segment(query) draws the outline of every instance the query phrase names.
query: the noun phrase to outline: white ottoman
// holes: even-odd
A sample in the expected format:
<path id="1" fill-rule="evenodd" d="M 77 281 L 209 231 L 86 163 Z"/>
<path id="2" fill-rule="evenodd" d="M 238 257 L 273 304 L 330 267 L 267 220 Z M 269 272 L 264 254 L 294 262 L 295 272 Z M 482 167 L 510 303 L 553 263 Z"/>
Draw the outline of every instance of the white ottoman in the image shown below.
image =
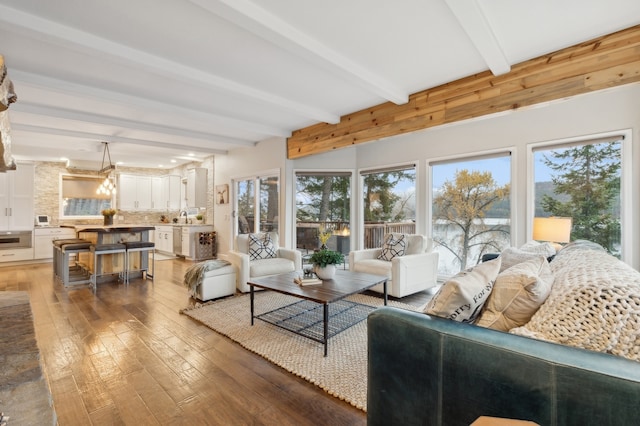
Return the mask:
<path id="1" fill-rule="evenodd" d="M 198 300 L 203 301 L 218 298 L 235 294 L 236 288 L 236 268 L 232 265 L 228 265 L 220 268 L 214 269 L 205 273 L 202 284 L 196 286 L 195 290 L 190 291 L 191 295 Z"/>

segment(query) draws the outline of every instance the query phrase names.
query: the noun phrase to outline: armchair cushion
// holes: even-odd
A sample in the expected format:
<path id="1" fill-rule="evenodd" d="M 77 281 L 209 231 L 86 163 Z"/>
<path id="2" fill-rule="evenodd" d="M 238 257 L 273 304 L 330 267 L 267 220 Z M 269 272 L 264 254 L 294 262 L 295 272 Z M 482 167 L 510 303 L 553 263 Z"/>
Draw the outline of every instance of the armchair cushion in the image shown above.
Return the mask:
<path id="1" fill-rule="evenodd" d="M 249 250 L 250 260 L 255 260 L 264 259 L 275 258 L 277 254 L 277 249 L 274 245 L 272 241 L 269 232 L 264 234 L 249 234 Z"/>
<path id="2" fill-rule="evenodd" d="M 386 235 L 380 254 L 377 258 L 386 261 L 391 261 L 394 257 L 398 256 L 402 256 L 405 254 L 406 246 L 405 235 L 400 233 L 398 237 L 396 237 L 396 234 L 391 233 Z"/>
<path id="3" fill-rule="evenodd" d="M 295 265 L 293 261 L 287 258 L 277 257 L 253 260 L 249 263 L 249 277 L 258 277 L 291 272 L 295 270 Z"/>

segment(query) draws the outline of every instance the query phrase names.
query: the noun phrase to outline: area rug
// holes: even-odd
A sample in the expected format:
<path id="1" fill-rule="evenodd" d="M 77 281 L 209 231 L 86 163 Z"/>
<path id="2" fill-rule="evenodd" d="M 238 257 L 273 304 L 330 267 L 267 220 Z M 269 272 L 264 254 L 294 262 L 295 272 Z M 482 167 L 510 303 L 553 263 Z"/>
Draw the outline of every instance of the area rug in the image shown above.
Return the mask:
<path id="1" fill-rule="evenodd" d="M 328 348 L 328 356 L 324 357 L 324 349 L 323 344 L 256 319 L 253 327 L 250 323 L 250 298 L 248 294 L 231 296 L 231 297 L 181 311 L 219 333 L 228 337 L 242 346 L 290 372 L 316 385 L 330 394 L 366 412 L 367 380 L 367 328 L 366 319 L 329 339 Z M 301 300 L 294 297 L 268 291 L 256 292 L 255 303 L 256 316 Z M 376 307 L 384 305 L 381 298 L 359 294 L 347 298 L 348 301 Z M 389 301 L 389 306 L 410 310 L 417 310 L 417 308 L 400 302 Z"/>

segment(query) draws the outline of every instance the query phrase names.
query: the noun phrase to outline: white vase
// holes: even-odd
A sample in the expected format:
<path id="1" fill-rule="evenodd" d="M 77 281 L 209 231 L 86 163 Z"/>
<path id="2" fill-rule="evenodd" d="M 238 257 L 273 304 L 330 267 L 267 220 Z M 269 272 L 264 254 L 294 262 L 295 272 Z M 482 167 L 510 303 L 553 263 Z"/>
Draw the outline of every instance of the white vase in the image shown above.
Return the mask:
<path id="1" fill-rule="evenodd" d="M 334 276 L 336 271 L 336 265 L 331 264 L 324 267 L 322 267 L 316 266 L 314 271 L 317 277 L 321 279 L 322 280 L 328 280 L 333 279 Z"/>

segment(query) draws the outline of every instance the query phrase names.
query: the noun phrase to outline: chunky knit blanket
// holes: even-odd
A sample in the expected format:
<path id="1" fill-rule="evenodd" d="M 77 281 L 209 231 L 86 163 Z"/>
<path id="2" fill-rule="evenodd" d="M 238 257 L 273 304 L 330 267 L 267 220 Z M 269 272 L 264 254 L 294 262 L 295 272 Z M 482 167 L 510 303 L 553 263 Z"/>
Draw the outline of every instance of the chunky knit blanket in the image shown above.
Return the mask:
<path id="1" fill-rule="evenodd" d="M 640 273 L 592 244 L 575 244 L 560 251 L 550 265 L 555 275 L 555 280 L 549 297 L 527 324 L 511 330 L 512 333 L 549 341 L 617 355 L 640 362 Z"/>

